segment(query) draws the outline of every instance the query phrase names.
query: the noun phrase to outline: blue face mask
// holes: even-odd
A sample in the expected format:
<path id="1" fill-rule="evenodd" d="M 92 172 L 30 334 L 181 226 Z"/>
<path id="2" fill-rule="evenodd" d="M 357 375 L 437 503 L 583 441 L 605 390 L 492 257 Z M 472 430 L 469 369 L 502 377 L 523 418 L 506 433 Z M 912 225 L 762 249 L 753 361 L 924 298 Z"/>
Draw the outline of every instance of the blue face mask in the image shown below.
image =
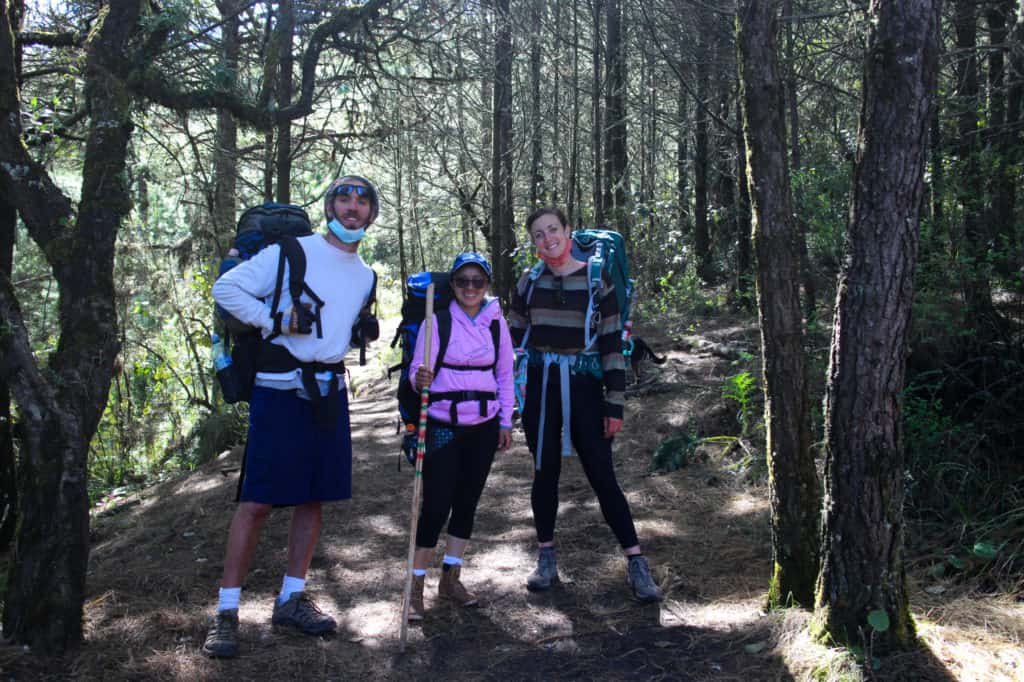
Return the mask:
<path id="1" fill-rule="evenodd" d="M 343 242 L 347 244 L 355 243 L 360 241 L 364 238 L 366 230 L 365 226 L 359 229 L 349 229 L 345 227 L 335 218 L 328 223 L 328 227 L 335 236 Z"/>

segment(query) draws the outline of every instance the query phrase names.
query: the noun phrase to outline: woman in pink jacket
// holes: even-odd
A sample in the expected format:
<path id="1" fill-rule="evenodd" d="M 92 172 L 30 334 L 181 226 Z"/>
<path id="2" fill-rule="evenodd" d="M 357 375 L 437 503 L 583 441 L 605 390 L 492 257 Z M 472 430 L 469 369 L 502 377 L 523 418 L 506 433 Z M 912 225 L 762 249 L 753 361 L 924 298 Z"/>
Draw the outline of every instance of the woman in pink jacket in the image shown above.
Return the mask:
<path id="1" fill-rule="evenodd" d="M 446 309 L 435 313 L 432 328 L 431 358 L 424 364 L 425 334 L 419 336 L 408 375 L 417 391 L 430 386 L 426 450 L 423 468 L 422 506 L 417 528 L 412 597 L 410 601 L 409 620 L 422 620 L 424 613 L 423 591 L 426 570 L 432 558 L 442 528 L 448 520 L 447 538 L 438 595 L 462 606 L 475 606 L 479 601 L 459 582 L 464 553 L 472 532 L 475 511 L 491 467 L 496 449 L 506 451 L 512 442 L 513 382 L 513 346 L 498 300 L 486 297 L 492 272 L 488 261 L 479 253 L 467 252 L 456 257 L 450 272 L 454 298 Z M 440 344 L 439 327 L 450 326 L 450 337 L 442 358 L 437 357 Z"/>

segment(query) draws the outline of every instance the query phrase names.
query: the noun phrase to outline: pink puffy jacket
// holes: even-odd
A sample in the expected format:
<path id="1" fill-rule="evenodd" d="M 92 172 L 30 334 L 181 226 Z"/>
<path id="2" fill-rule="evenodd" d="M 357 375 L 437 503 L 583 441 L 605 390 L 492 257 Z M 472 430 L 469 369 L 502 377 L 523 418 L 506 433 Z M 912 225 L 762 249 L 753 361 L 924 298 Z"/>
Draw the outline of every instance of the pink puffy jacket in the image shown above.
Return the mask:
<path id="1" fill-rule="evenodd" d="M 463 366 L 488 366 L 495 360 L 490 327 L 492 320 L 499 320 L 499 350 L 497 364 L 494 371 L 456 370 L 445 367 L 439 367 L 430 388 L 432 394 L 453 391 L 474 391 L 495 392 L 499 400 L 486 402 L 486 416 L 481 416 L 479 401 L 465 401 L 457 404 L 457 425 L 481 424 L 500 414 L 500 427 L 511 428 L 514 402 L 513 379 L 513 347 L 511 337 L 498 300 L 491 298 L 484 303 L 475 318 L 470 318 L 454 299 L 449 306 L 452 322 L 451 336 L 444 358 L 444 364 Z M 415 390 L 415 375 L 423 361 L 425 334 L 419 334 L 409 370 L 409 380 Z M 441 400 L 431 404 L 428 413 L 429 417 L 445 423 L 451 423 L 451 401 Z M 439 339 L 436 314 L 432 324 L 431 360 L 428 367 L 436 364 Z"/>

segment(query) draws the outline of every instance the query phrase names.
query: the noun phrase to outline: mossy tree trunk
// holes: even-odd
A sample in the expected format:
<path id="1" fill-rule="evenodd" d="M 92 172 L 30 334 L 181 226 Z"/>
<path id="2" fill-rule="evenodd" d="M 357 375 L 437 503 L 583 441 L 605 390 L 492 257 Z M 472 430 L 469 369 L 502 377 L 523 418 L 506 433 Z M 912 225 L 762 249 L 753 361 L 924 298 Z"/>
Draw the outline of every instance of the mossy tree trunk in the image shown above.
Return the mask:
<path id="1" fill-rule="evenodd" d="M 18 210 L 32 238 L 42 250 L 59 286 L 59 314 L 61 333 L 57 348 L 42 367 L 32 355 L 22 314 L 9 279 L 0 280 L 0 325 L 6 331 L 0 340 L 4 380 L 8 381 L 18 407 L 20 441 L 18 475 L 19 524 L 11 559 L 3 622 L 5 636 L 48 653 L 57 653 L 80 642 L 89 534 L 87 475 L 88 446 L 106 403 L 119 339 L 115 307 L 113 274 L 114 246 L 118 229 L 130 208 L 126 175 L 127 145 L 132 127 L 130 116 L 131 100 L 119 71 L 132 62 L 127 54 L 137 45 L 140 5 L 136 2 L 116 2 L 102 7 L 86 45 L 85 79 L 90 119 L 83 162 L 81 196 L 76 212 L 41 164 L 30 157 L 21 137 L 19 95 L 16 84 L 12 22 L 8 3 L 0 4 L 0 123 L 0 194 Z"/>
<path id="2" fill-rule="evenodd" d="M 915 632 L 909 611 L 903 559 L 903 457 L 901 415 L 907 336 L 910 321 L 928 131 L 936 83 L 939 0 L 906 0 L 898 2 L 873 1 L 871 5 L 858 150 L 848 242 L 849 252 L 840 278 L 826 395 L 826 496 L 821 569 L 816 597 L 815 634 L 826 642 L 870 646 L 877 652 L 906 648 L 914 642 Z"/>
<path id="3" fill-rule="evenodd" d="M 778 4 L 741 0 L 738 6 L 738 46 L 750 200 L 753 208 L 753 240 L 757 261 L 757 296 L 762 342 L 767 458 L 770 484 L 773 569 L 768 598 L 769 606 L 812 605 L 817 571 L 820 492 L 811 446 L 803 329 L 799 290 L 801 279 L 799 242 L 793 218 L 785 137 L 783 86 L 777 55 L 778 27 Z"/>

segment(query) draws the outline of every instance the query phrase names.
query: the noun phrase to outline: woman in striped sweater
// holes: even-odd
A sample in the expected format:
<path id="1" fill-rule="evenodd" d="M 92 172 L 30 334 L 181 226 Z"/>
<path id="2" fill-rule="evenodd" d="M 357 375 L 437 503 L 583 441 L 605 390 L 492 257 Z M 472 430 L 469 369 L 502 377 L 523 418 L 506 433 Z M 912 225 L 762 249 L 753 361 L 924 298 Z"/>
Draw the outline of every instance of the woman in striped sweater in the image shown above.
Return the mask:
<path id="1" fill-rule="evenodd" d="M 530 239 L 544 265 L 539 274 L 526 272 L 514 291 L 508 321 L 514 344 L 527 351 L 527 376 L 523 423 L 527 442 L 535 461 L 531 500 L 539 548 L 538 565 L 526 582 L 531 591 L 545 590 L 558 581 L 554 540 L 561 458 L 575 448 L 605 518 L 627 558 L 627 576 L 635 597 L 641 601 L 659 601 L 663 596 L 654 581 L 638 540 L 629 505 L 617 482 L 612 461 L 612 440 L 623 424 L 625 370 L 618 305 L 611 281 L 591 296 L 586 264 L 573 256 L 571 234 L 565 214 L 558 208 L 541 208 L 530 215 L 526 223 Z"/>

